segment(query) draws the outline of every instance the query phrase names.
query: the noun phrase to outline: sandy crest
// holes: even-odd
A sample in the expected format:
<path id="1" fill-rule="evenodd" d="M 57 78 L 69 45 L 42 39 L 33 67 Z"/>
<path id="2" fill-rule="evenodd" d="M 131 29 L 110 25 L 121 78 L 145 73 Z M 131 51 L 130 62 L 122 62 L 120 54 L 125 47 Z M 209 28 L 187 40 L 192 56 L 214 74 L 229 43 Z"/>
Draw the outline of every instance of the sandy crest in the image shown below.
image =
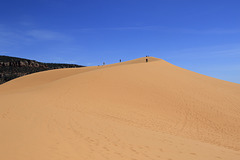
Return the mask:
<path id="1" fill-rule="evenodd" d="M 180 68 L 160 59 L 148 57 L 149 62 L 145 64 L 145 58 L 110 65 L 68 69 L 63 69 L 41 72 L 18 78 L 0 86 L 0 159 L 9 160 L 40 160 L 45 159 L 68 160 L 108 160 L 184 160 L 223 159 L 240 160 L 240 85 L 206 76 Z"/>

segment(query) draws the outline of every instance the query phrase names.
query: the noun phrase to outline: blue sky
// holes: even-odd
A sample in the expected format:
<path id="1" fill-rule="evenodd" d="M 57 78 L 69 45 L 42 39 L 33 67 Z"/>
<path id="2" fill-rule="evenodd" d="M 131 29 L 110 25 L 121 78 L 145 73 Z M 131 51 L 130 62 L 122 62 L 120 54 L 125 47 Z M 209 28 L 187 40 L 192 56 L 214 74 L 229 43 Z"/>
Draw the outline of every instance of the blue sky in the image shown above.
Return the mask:
<path id="1" fill-rule="evenodd" d="M 240 0 L 20 0 L 0 0 L 0 54 L 33 59 L 44 62 L 54 62 L 82 64 L 87 66 L 100 64 L 104 61 L 108 64 L 117 62 L 120 58 L 124 61 L 148 55 L 161 58 L 173 64 L 199 73 L 233 82 L 240 83 Z"/>

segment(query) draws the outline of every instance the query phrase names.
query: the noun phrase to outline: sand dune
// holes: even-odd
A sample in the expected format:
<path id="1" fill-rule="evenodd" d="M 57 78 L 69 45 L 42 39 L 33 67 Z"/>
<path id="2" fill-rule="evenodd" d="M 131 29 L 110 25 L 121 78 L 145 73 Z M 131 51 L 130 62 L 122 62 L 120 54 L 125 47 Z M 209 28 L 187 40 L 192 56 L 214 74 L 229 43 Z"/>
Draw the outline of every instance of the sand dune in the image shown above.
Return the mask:
<path id="1" fill-rule="evenodd" d="M 15 79 L 0 86 L 0 160 L 106 160 L 206 160 L 222 159 L 227 160 L 240 160 L 240 84 L 233 83 L 213 78 L 180 68 L 160 59 L 149 57 L 149 62 L 145 64 L 145 58 L 110 65 L 68 69 L 63 69 L 41 72 Z"/>

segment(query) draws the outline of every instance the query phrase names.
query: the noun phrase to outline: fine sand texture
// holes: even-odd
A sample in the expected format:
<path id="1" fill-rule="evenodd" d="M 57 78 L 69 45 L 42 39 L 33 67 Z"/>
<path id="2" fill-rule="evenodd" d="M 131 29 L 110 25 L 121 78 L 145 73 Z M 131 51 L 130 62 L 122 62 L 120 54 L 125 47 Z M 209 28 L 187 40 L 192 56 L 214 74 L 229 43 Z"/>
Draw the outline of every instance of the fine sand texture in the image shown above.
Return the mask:
<path id="1" fill-rule="evenodd" d="M 240 160 L 240 84 L 228 82 L 203 75 L 175 66 L 161 59 L 148 57 L 149 62 L 145 63 L 145 57 L 129 61 L 110 65 L 79 68 L 53 70 L 36 73 L 15 79 L 0 86 L 0 160 Z"/>

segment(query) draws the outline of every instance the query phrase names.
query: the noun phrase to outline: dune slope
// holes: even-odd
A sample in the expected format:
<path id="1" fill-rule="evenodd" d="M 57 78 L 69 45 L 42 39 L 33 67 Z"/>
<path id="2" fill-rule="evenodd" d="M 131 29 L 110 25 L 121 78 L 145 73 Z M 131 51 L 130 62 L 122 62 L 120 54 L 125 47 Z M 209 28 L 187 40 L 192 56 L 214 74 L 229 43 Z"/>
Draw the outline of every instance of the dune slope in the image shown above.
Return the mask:
<path id="1" fill-rule="evenodd" d="M 13 80 L 0 86 L 0 159 L 11 160 L 51 160 L 77 160 L 81 159 L 86 160 L 148 160 L 184 160 L 223 159 L 240 160 L 240 85 L 206 76 L 180 68 L 160 59 L 149 57 L 149 62 L 145 64 L 145 57 L 134 60 L 111 65 L 47 71 L 33 74 Z"/>

